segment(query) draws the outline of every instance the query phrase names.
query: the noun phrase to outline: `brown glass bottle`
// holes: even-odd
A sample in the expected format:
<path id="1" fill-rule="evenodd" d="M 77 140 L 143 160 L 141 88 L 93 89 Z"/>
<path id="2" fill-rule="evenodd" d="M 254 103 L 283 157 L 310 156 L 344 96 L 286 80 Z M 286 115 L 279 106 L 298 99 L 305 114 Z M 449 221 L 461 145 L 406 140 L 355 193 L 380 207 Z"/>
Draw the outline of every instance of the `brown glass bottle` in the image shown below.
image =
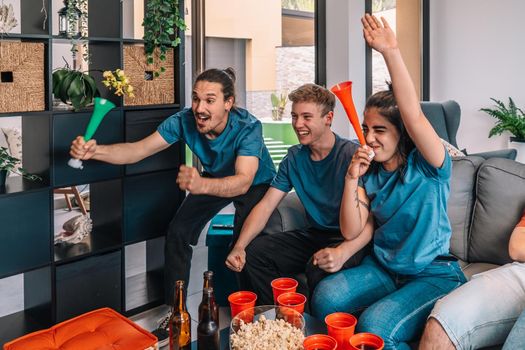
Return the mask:
<path id="1" fill-rule="evenodd" d="M 211 288 L 213 289 L 213 271 L 205 271 L 203 274 L 203 299 L 201 300 L 204 300 L 205 296 L 205 292 L 206 288 Z M 219 307 L 217 306 L 213 290 L 212 292 L 212 315 L 214 320 L 218 325 L 219 323 Z M 198 310 L 199 320 L 201 319 L 201 307 L 202 303 L 201 303 Z"/>
<path id="2" fill-rule="evenodd" d="M 197 329 L 197 346 L 198 350 L 220 350 L 219 326 L 218 321 L 214 321 L 213 310 L 213 304 L 215 304 L 213 293 L 213 288 L 205 288 L 203 292 L 203 299 L 199 307 L 199 323 Z"/>
<path id="3" fill-rule="evenodd" d="M 169 350 L 191 350 L 191 317 L 187 310 L 184 293 L 184 281 L 178 280 L 176 283 L 176 289 L 172 315 L 169 324 Z"/>

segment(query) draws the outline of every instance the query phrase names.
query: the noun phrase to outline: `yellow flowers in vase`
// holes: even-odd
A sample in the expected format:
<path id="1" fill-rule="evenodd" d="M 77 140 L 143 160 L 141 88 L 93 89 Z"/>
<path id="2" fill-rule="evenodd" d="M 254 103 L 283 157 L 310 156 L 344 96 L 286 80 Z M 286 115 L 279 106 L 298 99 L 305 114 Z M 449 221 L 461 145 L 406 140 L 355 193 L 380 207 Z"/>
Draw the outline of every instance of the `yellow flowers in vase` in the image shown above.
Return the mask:
<path id="1" fill-rule="evenodd" d="M 116 69 L 115 71 L 104 71 L 103 76 L 104 80 L 102 81 L 103 85 L 107 87 L 110 91 L 114 89 L 115 90 L 114 94 L 118 96 L 122 96 L 123 94 L 127 94 L 127 96 L 132 98 L 136 96 L 133 93 L 134 89 L 124 71 L 120 69 Z"/>

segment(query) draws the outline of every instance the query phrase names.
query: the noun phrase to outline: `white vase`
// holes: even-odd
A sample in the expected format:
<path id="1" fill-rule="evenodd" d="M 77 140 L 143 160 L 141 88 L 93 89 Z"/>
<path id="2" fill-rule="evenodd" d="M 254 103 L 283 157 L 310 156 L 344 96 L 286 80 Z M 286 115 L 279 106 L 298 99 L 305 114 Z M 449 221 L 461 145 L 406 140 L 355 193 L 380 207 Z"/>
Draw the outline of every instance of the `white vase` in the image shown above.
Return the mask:
<path id="1" fill-rule="evenodd" d="M 509 140 L 509 148 L 512 148 L 517 150 L 517 154 L 516 161 L 520 162 L 525 164 L 525 140 L 519 140 L 513 137 L 512 136 Z"/>

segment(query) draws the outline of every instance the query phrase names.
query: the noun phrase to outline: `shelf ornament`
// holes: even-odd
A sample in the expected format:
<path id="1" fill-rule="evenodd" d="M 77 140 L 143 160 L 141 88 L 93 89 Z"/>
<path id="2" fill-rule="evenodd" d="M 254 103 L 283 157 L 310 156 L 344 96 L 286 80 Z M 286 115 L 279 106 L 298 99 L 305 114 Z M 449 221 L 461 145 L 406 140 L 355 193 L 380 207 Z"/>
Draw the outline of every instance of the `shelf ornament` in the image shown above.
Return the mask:
<path id="1" fill-rule="evenodd" d="M 14 10 L 12 4 L 1 4 L 0 7 L 0 35 L 2 35 L 8 33 L 14 28 L 16 27 L 18 23 L 14 15 Z"/>

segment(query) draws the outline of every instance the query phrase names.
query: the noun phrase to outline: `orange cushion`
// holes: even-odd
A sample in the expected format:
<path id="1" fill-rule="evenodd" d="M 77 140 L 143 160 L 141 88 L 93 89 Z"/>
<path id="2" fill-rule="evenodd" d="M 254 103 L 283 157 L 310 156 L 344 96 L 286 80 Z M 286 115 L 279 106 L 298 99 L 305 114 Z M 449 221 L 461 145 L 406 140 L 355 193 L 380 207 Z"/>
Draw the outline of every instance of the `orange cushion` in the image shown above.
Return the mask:
<path id="1" fill-rule="evenodd" d="M 56 325 L 48 329 L 31 333 L 4 344 L 4 350 L 29 350 L 33 349 L 46 350 L 53 350 L 57 349 L 64 350 L 133 350 L 156 349 L 157 339 L 154 335 L 143 329 L 131 321 L 110 308 L 102 308 L 84 314 Z"/>

